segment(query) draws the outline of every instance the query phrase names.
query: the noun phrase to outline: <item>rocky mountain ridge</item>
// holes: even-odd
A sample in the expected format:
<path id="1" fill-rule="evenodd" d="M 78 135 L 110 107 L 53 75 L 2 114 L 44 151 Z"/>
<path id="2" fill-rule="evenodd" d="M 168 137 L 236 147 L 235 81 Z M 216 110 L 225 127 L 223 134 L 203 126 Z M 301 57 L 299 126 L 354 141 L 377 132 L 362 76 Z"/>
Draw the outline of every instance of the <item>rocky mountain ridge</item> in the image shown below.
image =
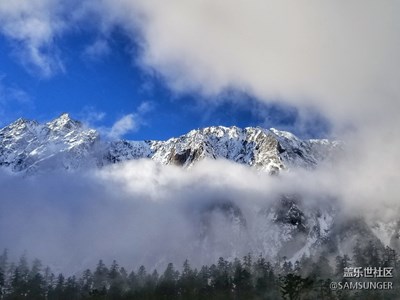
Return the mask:
<path id="1" fill-rule="evenodd" d="M 249 127 L 242 129 L 235 126 L 230 127 L 216 126 L 193 130 L 179 137 L 163 141 L 128 141 L 124 140 L 112 141 L 103 140 L 96 130 L 88 128 L 78 121 L 72 120 L 68 114 L 63 115 L 45 124 L 23 119 L 19 119 L 0 130 L 0 166 L 8 168 L 15 172 L 24 172 L 31 173 L 40 170 L 51 168 L 77 169 L 89 166 L 101 166 L 133 159 L 148 158 L 163 164 L 174 164 L 189 168 L 202 159 L 225 159 L 238 163 L 246 165 L 274 174 L 282 170 L 300 167 L 310 169 L 314 168 L 320 163 L 332 157 L 341 147 L 340 142 L 320 139 L 301 140 L 291 133 L 274 129 L 265 129 L 257 127 Z"/>

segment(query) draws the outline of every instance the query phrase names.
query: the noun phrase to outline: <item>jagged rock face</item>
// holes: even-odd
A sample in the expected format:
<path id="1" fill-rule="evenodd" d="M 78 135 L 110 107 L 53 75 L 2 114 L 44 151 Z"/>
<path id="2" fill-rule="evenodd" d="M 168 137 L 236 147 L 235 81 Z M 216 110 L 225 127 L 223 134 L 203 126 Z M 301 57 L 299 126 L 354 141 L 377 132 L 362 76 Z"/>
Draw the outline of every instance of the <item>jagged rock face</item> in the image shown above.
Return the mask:
<path id="1" fill-rule="evenodd" d="M 192 130 L 187 134 L 175 139 L 171 139 L 163 143 L 158 143 L 153 146 L 155 150 L 154 159 L 161 162 L 181 165 L 189 167 L 198 161 L 204 158 L 221 159 L 227 159 L 231 161 L 256 167 L 263 170 L 271 171 L 275 169 L 284 169 L 285 167 L 281 159 L 277 150 L 278 144 L 278 140 L 272 132 L 258 128 L 248 128 L 242 129 L 235 127 L 210 127 L 198 130 Z"/>
<path id="2" fill-rule="evenodd" d="M 339 245 L 335 244 L 335 249 L 329 242 L 337 240 L 337 234 L 342 236 L 345 231 L 340 234 L 332 229 L 337 227 L 335 220 L 338 213 L 334 204 L 321 196 L 320 202 L 313 205 L 307 204 L 307 199 L 302 199 L 301 195 L 283 195 L 273 201 L 262 202 L 250 206 L 250 208 L 226 199 L 215 199 L 208 204 L 202 206 L 200 211 L 191 212 L 190 217 L 198 229 L 198 243 L 194 246 L 202 251 L 202 256 L 210 253 L 225 257 L 234 257 L 246 255 L 250 249 L 254 254 L 261 253 L 273 260 L 280 256 L 293 261 L 300 260 L 303 255 L 309 255 L 317 253 L 323 249 L 332 249 L 331 253 L 337 253 Z"/>
<path id="3" fill-rule="evenodd" d="M 258 248 L 261 253 L 265 252 L 272 256 L 286 257 L 294 261 L 300 259 L 302 255 L 309 255 L 320 249 L 330 237 L 332 229 L 337 213 L 336 209 L 334 204 L 330 203 L 322 196 L 318 205 L 304 205 L 304 199 L 299 195 L 283 195 L 278 199 L 266 208 L 259 211 L 258 215 L 254 218 L 258 229 Z"/>
<path id="4" fill-rule="evenodd" d="M 128 142 L 116 142 L 111 144 L 106 158 L 113 162 L 145 157 L 150 158 L 163 164 L 173 164 L 190 168 L 197 162 L 205 158 L 214 159 L 224 159 L 254 167 L 260 170 L 275 173 L 281 170 L 299 167 L 311 169 L 326 158 L 330 158 L 340 147 L 340 143 L 335 141 L 321 140 L 301 140 L 289 133 L 273 129 L 269 130 L 250 127 L 243 129 L 234 126 L 228 127 L 219 126 L 190 131 L 186 135 L 164 141 Z"/>
<path id="5" fill-rule="evenodd" d="M 307 168 L 314 168 L 318 163 L 331 156 L 341 147 L 339 142 L 324 140 L 301 140 L 290 133 L 273 129 L 269 130 L 251 127 L 245 128 L 216 126 L 192 131 L 177 138 L 172 138 L 166 141 L 114 141 L 110 142 L 102 141 L 95 130 L 84 127 L 80 122 L 72 120 L 67 113 L 46 124 L 20 119 L 0 130 L 0 165 L 8 167 L 15 171 L 23 171 L 32 172 L 37 169 L 63 167 L 67 169 L 77 169 L 83 166 L 100 166 L 123 161 L 142 158 L 149 158 L 163 164 L 173 164 L 191 168 L 196 163 L 204 158 L 215 159 L 225 159 L 238 163 L 247 165 L 273 174 L 281 170 L 298 167 Z"/>
<path id="6" fill-rule="evenodd" d="M 145 153 L 145 157 L 149 157 L 164 164 L 173 164 L 190 167 L 203 158 L 219 159 L 227 159 L 234 162 L 255 167 L 260 170 L 275 173 L 281 170 L 295 167 L 312 168 L 336 151 L 340 148 L 340 143 L 326 140 L 308 140 L 304 141 L 287 132 L 279 131 L 275 129 L 268 130 L 250 127 L 243 129 L 234 126 L 229 127 L 218 126 L 191 131 L 183 136 L 165 141 L 151 141 L 141 145 L 136 142 L 128 143 L 132 152 L 126 154 L 126 159 L 137 157 L 137 153 Z M 109 150 L 115 152 L 114 147 Z"/>

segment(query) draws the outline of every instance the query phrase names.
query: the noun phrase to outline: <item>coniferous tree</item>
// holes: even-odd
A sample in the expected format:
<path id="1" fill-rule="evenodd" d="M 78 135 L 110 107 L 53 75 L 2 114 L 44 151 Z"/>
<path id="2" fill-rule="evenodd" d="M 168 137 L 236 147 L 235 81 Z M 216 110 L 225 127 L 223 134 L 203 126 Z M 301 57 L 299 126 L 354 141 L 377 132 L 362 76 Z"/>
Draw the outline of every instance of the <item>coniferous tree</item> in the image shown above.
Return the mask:
<path id="1" fill-rule="evenodd" d="M 158 292 L 161 297 L 161 299 L 176 299 L 177 295 L 178 295 L 177 290 L 177 285 L 176 285 L 179 275 L 177 271 L 176 272 L 172 263 L 169 263 L 166 269 L 160 279 L 158 287 Z"/>
<path id="2" fill-rule="evenodd" d="M 31 270 L 29 271 L 27 283 L 28 296 L 27 297 L 32 300 L 37 299 L 43 299 L 45 298 L 45 294 L 46 284 L 43 275 L 41 274 L 42 264 L 40 260 L 36 259 L 35 259 L 32 264 Z"/>
<path id="3" fill-rule="evenodd" d="M 42 275 L 38 272 L 34 274 L 31 274 L 27 282 L 27 299 L 36 300 L 44 300 L 46 295 L 46 287 L 44 279 Z"/>
<path id="4" fill-rule="evenodd" d="M 340 255 L 336 257 L 335 262 L 335 276 L 339 278 L 343 278 L 343 276 L 345 268 L 350 267 L 351 263 L 351 260 L 349 256 L 345 254 L 343 257 L 341 256 Z"/>
<path id="5" fill-rule="evenodd" d="M 64 299 L 64 290 L 65 278 L 63 274 L 59 274 L 57 277 L 56 282 L 53 293 L 50 299 L 54 300 L 59 299 Z"/>
<path id="6" fill-rule="evenodd" d="M 202 266 L 197 276 L 197 282 L 199 297 L 202 298 L 210 297 L 211 293 L 211 288 L 209 284 L 210 278 L 210 272 L 208 267 L 206 266 Z"/>
<path id="7" fill-rule="evenodd" d="M 300 263 L 301 267 L 299 271 L 299 275 L 302 277 L 306 277 L 310 276 L 313 271 L 315 265 L 311 257 L 303 254 L 303 255 L 300 260 Z"/>
<path id="8" fill-rule="evenodd" d="M 109 297 L 116 300 L 121 299 L 122 295 L 123 286 L 123 282 L 122 277 L 120 273 L 119 266 L 115 260 L 114 260 L 110 268 L 108 275 L 108 287 L 109 285 L 108 293 Z"/>
<path id="9" fill-rule="evenodd" d="M 370 241 L 369 241 L 364 251 L 364 255 L 366 258 L 366 265 L 364 266 L 368 266 L 377 267 L 381 265 L 381 262 L 378 248 L 376 242 Z"/>
<path id="10" fill-rule="evenodd" d="M 300 276 L 293 274 L 288 274 L 285 276 L 281 276 L 280 279 L 280 285 L 282 296 L 284 299 L 291 300 L 299 300 L 301 295 L 301 289 L 302 291 L 304 281 L 303 280 Z"/>
<path id="11" fill-rule="evenodd" d="M 73 277 L 68 277 L 65 283 L 63 294 L 64 298 L 70 300 L 79 300 L 81 295 L 80 291 L 80 287 L 75 276 L 71 276 Z"/>
<path id="12" fill-rule="evenodd" d="M 120 276 L 122 284 L 122 292 L 123 294 L 127 291 L 129 287 L 128 274 L 125 268 L 123 267 L 121 267 L 120 270 Z"/>
<path id="13" fill-rule="evenodd" d="M 8 250 L 6 249 L 4 249 L 2 254 L 0 256 L 0 299 L 3 299 L 3 297 L 6 291 L 6 277 L 8 265 Z"/>
<path id="14" fill-rule="evenodd" d="M 193 299 L 197 293 L 196 284 L 196 278 L 197 272 L 196 272 L 192 270 L 188 260 L 186 259 L 184 262 L 182 272 L 180 278 L 178 282 L 179 286 L 180 287 L 179 292 L 183 299 Z"/>
<path id="15" fill-rule="evenodd" d="M 136 273 L 133 271 L 129 273 L 127 280 L 128 286 L 130 293 L 134 292 L 138 287 L 138 281 Z"/>
<path id="16" fill-rule="evenodd" d="M 5 290 L 5 274 L 3 270 L 4 269 L 0 269 L 0 299 L 3 299 L 3 297 Z"/>
<path id="17" fill-rule="evenodd" d="M 95 271 L 93 274 L 93 290 L 97 290 L 97 293 L 101 293 L 108 288 L 108 270 L 106 266 L 102 260 L 99 260 Z"/>
<path id="18" fill-rule="evenodd" d="M 254 265 L 253 272 L 253 276 L 255 280 L 255 288 L 258 295 L 265 298 L 270 299 L 278 298 L 278 294 L 279 290 L 277 290 L 276 281 L 273 268 L 270 262 L 266 261 L 264 257 L 261 254 Z"/>
<path id="19" fill-rule="evenodd" d="M 44 269 L 43 278 L 47 293 L 48 293 L 53 289 L 55 281 L 55 277 L 54 272 L 53 274 L 51 270 L 48 266 Z"/>
<path id="20" fill-rule="evenodd" d="M 249 273 L 251 272 L 252 264 L 252 257 L 251 253 L 249 253 L 243 257 L 243 266 Z"/>
<path id="21" fill-rule="evenodd" d="M 12 275 L 10 287 L 10 298 L 15 300 L 24 299 L 26 294 L 24 286 L 25 284 L 20 271 L 20 270 L 16 267 Z"/>
<path id="22" fill-rule="evenodd" d="M 293 266 L 293 273 L 297 275 L 300 275 L 301 273 L 301 265 L 299 260 L 296 260 Z"/>
<path id="23" fill-rule="evenodd" d="M 143 265 L 139 267 L 136 278 L 137 280 L 137 286 L 140 287 L 144 287 L 146 282 L 146 278 L 147 274 L 146 269 Z"/>
<path id="24" fill-rule="evenodd" d="M 359 241 L 357 241 L 356 244 L 353 249 L 353 260 L 356 268 L 357 267 L 366 267 L 367 265 L 367 261 L 365 257 L 364 252 Z"/>
<path id="25" fill-rule="evenodd" d="M 22 299 L 26 299 L 26 298 L 28 294 L 28 287 L 29 267 L 28 262 L 25 254 L 20 257 L 20 259 L 18 265 L 14 268 L 12 276 L 11 281 L 10 287 L 12 292 L 11 294 L 13 299 L 17 300 Z"/>
<path id="26" fill-rule="evenodd" d="M 328 259 L 326 254 L 322 253 L 319 258 L 314 268 L 314 276 L 324 280 L 332 277 L 333 273 L 333 271 L 331 267 Z"/>
<path id="27" fill-rule="evenodd" d="M 288 274 L 293 273 L 293 266 L 291 262 L 286 260 L 285 260 L 282 266 L 282 273 L 284 274 Z"/>
<path id="28" fill-rule="evenodd" d="M 4 274 L 5 274 L 8 266 L 8 250 L 6 249 L 4 249 L 2 254 L 0 256 L 0 271 L 1 269 Z"/>
<path id="29" fill-rule="evenodd" d="M 398 260 L 398 256 L 395 250 L 391 248 L 388 246 L 386 246 L 383 252 L 382 259 L 382 264 L 387 267 L 396 267 L 396 264 Z"/>
<path id="30" fill-rule="evenodd" d="M 204 299 L 214 300 L 227 299 L 311 299 L 342 300 L 359 298 L 366 299 L 399 299 L 400 291 L 395 283 L 393 291 L 370 290 L 360 291 L 345 290 L 332 292 L 330 288 L 331 280 L 353 280 L 343 278 L 344 267 L 350 267 L 350 258 L 346 255 L 336 257 L 335 273 L 332 272 L 327 255 L 323 253 L 315 262 L 309 257 L 304 257 L 292 268 L 288 260 L 283 259 L 276 273 L 270 262 L 266 261 L 261 255 L 253 262 L 250 255 L 234 260 L 233 263 L 222 258 L 218 260 L 217 265 L 203 266 L 199 272 L 191 267 L 187 259 L 183 264 L 181 275 L 170 263 L 160 277 L 155 269 L 150 275 L 143 266 L 128 276 L 126 270 L 122 268 L 114 261 L 108 270 L 101 260 L 93 273 L 88 269 L 81 274 L 79 278 L 72 276 L 66 279 L 62 273 L 56 278 L 49 268 L 43 269 L 39 260 L 34 260 L 30 268 L 25 255 L 21 257 L 17 265 L 3 262 L 2 266 L 9 265 L 6 272 L 0 272 L 0 300 L 123 300 L 146 299 L 150 300 L 167 299 L 189 300 Z M 375 243 L 367 243 L 363 248 L 358 242 L 355 253 L 359 255 L 358 260 L 363 259 L 367 262 L 379 262 L 383 267 L 394 266 L 395 270 L 394 276 L 398 270 L 398 258 L 396 252 L 388 247 L 384 249 Z M 309 266 L 305 277 L 302 262 Z M 396 277 L 388 281 L 397 283 Z M 6 257 L 3 252 L 2 258 Z"/>
<path id="31" fill-rule="evenodd" d="M 239 259 L 235 259 L 233 266 L 234 272 L 233 277 L 233 281 L 234 289 L 239 299 L 240 298 L 244 298 L 242 299 L 248 298 L 248 296 L 252 291 L 251 273 L 251 268 L 248 266 L 244 266 Z"/>
<path id="32" fill-rule="evenodd" d="M 231 273 L 230 263 L 223 258 L 221 256 L 218 261 L 217 266 L 213 264 L 209 269 L 210 273 L 210 282 L 214 295 L 217 299 L 222 298 L 220 299 L 232 297 L 231 293 L 232 289 L 232 285 L 230 273 Z"/>
<path id="33" fill-rule="evenodd" d="M 153 270 L 152 274 L 148 274 L 147 277 L 146 283 L 147 287 L 150 291 L 154 291 L 156 288 L 159 281 L 159 277 L 160 277 L 157 270 Z M 179 275 L 176 276 L 179 277 Z"/>
<path id="34" fill-rule="evenodd" d="M 81 278 L 79 279 L 80 293 L 81 295 L 84 299 L 89 297 L 92 291 L 93 287 L 93 275 L 90 269 L 86 269 L 82 274 Z"/>

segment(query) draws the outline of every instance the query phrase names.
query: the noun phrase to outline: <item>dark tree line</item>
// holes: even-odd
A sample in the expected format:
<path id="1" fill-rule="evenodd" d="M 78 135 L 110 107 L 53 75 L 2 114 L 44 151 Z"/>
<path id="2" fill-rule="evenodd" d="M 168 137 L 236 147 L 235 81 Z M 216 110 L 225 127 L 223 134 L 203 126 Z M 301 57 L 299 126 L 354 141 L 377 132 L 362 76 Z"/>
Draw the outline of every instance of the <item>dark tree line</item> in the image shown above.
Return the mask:
<path id="1" fill-rule="evenodd" d="M 397 253 L 388 247 L 382 248 L 372 242 L 362 246 L 357 242 L 351 258 L 347 255 L 329 259 L 327 254 L 323 253 L 315 259 L 305 256 L 293 263 L 284 257 L 271 264 L 262 256 L 253 257 L 250 253 L 243 258 L 230 261 L 221 258 L 214 264 L 193 269 L 187 259 L 179 270 L 170 262 L 161 274 L 156 270 L 149 272 L 143 265 L 133 271 L 129 272 L 115 261 L 107 267 L 101 259 L 94 270 L 86 269 L 77 276 L 66 277 L 62 274 L 55 275 L 48 267 L 43 267 L 39 259 L 29 263 L 25 255 L 16 263 L 9 262 L 6 249 L 0 256 L 0 299 L 9 300 L 27 299 L 32 300 L 76 300 L 97 299 L 101 300 L 146 299 L 206 299 L 210 300 L 225 299 L 288 299 L 292 300 L 309 299 L 400 299 L 400 291 L 396 284 L 400 282 L 397 277 L 399 269 Z M 344 268 L 351 266 L 394 267 L 394 278 L 388 279 L 393 282 L 394 289 L 387 291 L 331 291 L 330 286 L 331 281 L 342 282 L 355 280 L 343 277 Z M 356 280 L 367 280 L 364 277 Z"/>

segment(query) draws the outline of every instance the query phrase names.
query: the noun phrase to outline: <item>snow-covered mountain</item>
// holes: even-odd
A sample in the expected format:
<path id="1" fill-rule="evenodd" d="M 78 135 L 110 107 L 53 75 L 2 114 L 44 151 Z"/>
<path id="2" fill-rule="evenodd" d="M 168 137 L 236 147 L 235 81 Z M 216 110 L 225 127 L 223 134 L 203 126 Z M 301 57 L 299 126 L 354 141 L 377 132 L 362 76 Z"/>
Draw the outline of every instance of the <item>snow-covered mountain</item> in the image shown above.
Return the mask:
<path id="1" fill-rule="evenodd" d="M 16 172 L 23 171 L 28 172 L 32 172 L 38 169 L 57 168 L 75 169 L 85 164 L 92 164 L 95 159 L 94 154 L 95 145 L 99 138 L 99 134 L 94 130 L 85 128 L 80 122 L 72 120 L 68 114 L 63 114 L 58 118 L 50 122 L 43 124 L 33 121 L 23 119 L 19 119 L 0 130 L 0 166 L 7 167 Z"/>
<path id="2" fill-rule="evenodd" d="M 104 140 L 96 130 L 88 128 L 80 122 L 71 119 L 68 114 L 64 114 L 50 122 L 43 124 L 33 121 L 19 119 L 0 130 L 0 166 L 11 171 L 32 174 L 56 169 L 77 170 L 89 167 L 97 168 L 129 160 L 140 159 L 150 159 L 165 165 L 172 164 L 190 168 L 202 159 L 224 159 L 273 174 L 298 168 L 313 169 L 322 163 L 333 162 L 335 155 L 341 152 L 342 146 L 341 142 L 322 139 L 303 140 L 288 132 L 271 129 L 249 127 L 245 128 L 216 126 L 193 130 L 181 136 L 164 141 L 130 141 L 122 140 L 112 141 Z M 294 260 L 323 248 L 336 254 L 353 243 L 361 233 L 370 240 L 375 239 L 391 245 L 399 244 L 398 239 L 399 226 L 395 224 L 378 224 L 371 226 L 360 220 L 336 221 L 340 212 L 334 201 L 326 201 L 326 195 L 321 195 L 321 201 L 312 206 L 305 205 L 301 195 L 283 194 L 268 205 L 260 207 L 249 214 L 230 199 L 219 201 L 208 200 L 210 204 L 203 207 L 191 219 L 198 224 L 198 243 L 193 245 L 196 249 L 204 249 L 203 254 L 216 256 L 226 254 L 227 245 L 232 245 L 231 254 L 235 256 L 241 253 L 237 246 L 249 247 L 255 252 L 272 256 L 285 256 Z M 227 227 L 231 233 L 226 234 Z"/>
<path id="3" fill-rule="evenodd" d="M 205 158 L 214 159 L 227 159 L 234 162 L 247 165 L 273 174 L 282 170 L 300 167 L 310 169 L 334 155 L 340 147 L 340 142 L 325 140 L 301 140 L 291 133 L 274 129 L 268 129 L 249 127 L 245 128 L 216 126 L 191 131 L 184 135 L 164 141 L 107 141 L 102 139 L 97 131 L 86 127 L 78 121 L 72 120 L 68 114 L 64 114 L 50 122 L 43 124 L 21 118 L 0 130 L 0 166 L 7 167 L 16 172 L 23 171 L 29 173 L 48 168 L 78 169 L 82 167 L 93 166 L 101 166 L 133 159 L 148 158 L 163 164 L 173 164 L 189 167 L 193 166 L 196 162 Z"/>

